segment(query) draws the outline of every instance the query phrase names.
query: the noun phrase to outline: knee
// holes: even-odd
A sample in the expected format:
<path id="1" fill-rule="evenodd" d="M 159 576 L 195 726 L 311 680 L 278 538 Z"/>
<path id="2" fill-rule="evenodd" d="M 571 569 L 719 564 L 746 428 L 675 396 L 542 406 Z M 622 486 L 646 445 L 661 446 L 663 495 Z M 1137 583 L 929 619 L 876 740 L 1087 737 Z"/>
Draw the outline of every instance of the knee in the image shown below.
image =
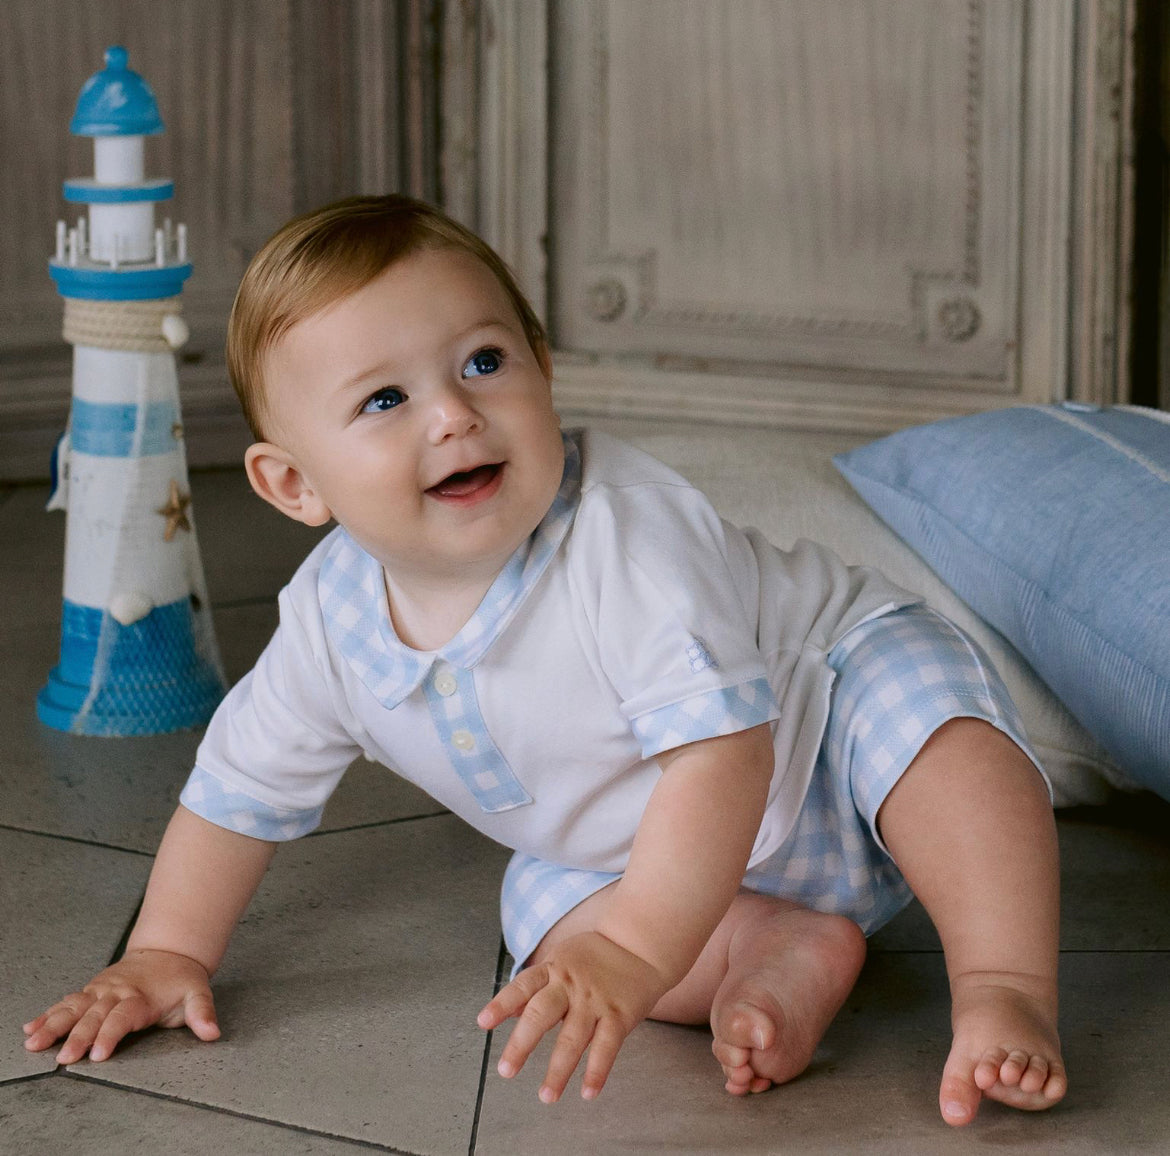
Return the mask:
<path id="1" fill-rule="evenodd" d="M 956 759 L 978 765 L 1002 765 L 1015 770 L 1030 770 L 1037 781 L 1041 781 L 1030 758 L 1010 735 L 985 718 L 973 716 L 956 716 L 946 720 L 928 737 L 911 764 L 938 756 L 944 757 L 953 764 Z"/>

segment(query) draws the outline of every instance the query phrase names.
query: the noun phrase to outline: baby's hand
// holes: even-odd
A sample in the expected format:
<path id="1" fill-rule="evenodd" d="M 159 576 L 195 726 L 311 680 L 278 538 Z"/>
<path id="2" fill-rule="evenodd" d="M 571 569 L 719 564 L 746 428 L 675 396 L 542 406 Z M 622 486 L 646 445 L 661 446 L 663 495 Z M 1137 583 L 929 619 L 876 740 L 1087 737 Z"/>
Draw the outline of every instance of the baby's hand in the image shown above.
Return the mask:
<path id="1" fill-rule="evenodd" d="M 492 1029 L 511 1016 L 520 1017 L 501 1056 L 497 1071 L 507 1078 L 518 1072 L 546 1032 L 563 1020 L 539 1096 L 548 1104 L 558 1100 L 587 1046 L 589 1050 L 582 1091 L 583 1098 L 592 1099 L 600 1092 L 622 1043 L 635 1026 L 646 1017 L 669 987 L 653 966 L 597 932 L 587 932 L 564 940 L 544 962 L 524 970 L 495 996 L 477 1016 L 481 1028 Z"/>
<path id="2" fill-rule="evenodd" d="M 207 971 L 195 960 L 171 952 L 155 950 L 134 950 L 103 971 L 79 992 L 75 991 L 24 1026 L 26 1050 L 43 1051 L 68 1032 L 68 1037 L 55 1058 L 59 1064 L 71 1064 L 89 1052 L 92 1061 L 106 1060 L 123 1036 L 156 1024 L 165 1027 L 189 1026 L 201 1040 L 210 1041 L 220 1037 Z"/>

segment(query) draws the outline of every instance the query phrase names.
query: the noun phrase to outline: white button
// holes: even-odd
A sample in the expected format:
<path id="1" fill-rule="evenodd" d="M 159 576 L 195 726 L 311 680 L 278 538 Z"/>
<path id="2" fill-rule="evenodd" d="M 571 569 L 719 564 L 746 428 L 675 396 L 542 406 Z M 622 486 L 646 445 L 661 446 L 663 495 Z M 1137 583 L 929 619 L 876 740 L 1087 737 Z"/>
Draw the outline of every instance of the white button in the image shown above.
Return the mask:
<path id="1" fill-rule="evenodd" d="M 455 747 L 462 751 L 470 751 L 474 749 L 475 745 L 474 738 L 470 732 L 466 730 L 458 730 L 453 733 L 452 738 L 452 742 Z"/>
<path id="2" fill-rule="evenodd" d="M 443 670 L 435 675 L 433 682 L 436 691 L 444 697 L 448 697 L 455 693 L 458 685 L 456 677 L 449 670 Z"/>

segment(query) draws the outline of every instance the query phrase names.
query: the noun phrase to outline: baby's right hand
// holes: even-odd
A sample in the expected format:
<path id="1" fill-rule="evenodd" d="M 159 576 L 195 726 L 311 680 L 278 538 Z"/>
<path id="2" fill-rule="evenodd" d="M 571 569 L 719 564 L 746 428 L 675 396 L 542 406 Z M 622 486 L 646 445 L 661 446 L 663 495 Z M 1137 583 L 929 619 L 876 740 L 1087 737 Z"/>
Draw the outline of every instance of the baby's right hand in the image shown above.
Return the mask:
<path id="1" fill-rule="evenodd" d="M 92 1061 L 106 1060 L 122 1037 L 156 1024 L 163 1027 L 189 1026 L 200 1039 L 211 1042 L 220 1036 L 207 970 L 192 958 L 166 951 L 141 949 L 128 951 L 123 958 L 100 973 L 79 992 L 75 991 L 24 1026 L 26 1050 L 41 1052 L 67 1033 L 68 1037 L 55 1058 L 59 1064 L 72 1064 L 89 1052 Z"/>

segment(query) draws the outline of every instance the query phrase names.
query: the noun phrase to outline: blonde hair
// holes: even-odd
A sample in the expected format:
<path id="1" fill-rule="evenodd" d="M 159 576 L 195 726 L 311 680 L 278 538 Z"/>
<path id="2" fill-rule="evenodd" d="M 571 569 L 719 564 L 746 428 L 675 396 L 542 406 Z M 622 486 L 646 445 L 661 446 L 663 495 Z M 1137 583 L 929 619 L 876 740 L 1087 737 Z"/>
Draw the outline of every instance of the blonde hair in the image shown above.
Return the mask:
<path id="1" fill-rule="evenodd" d="M 541 357 L 546 343 L 545 330 L 503 260 L 475 234 L 430 205 L 400 194 L 377 196 L 353 196 L 293 218 L 267 241 L 248 265 L 236 295 L 228 325 L 226 356 L 228 373 L 253 436 L 262 441 L 265 412 L 263 365 L 266 353 L 293 325 L 367 285 L 397 261 L 422 250 L 449 248 L 470 252 L 488 267 L 506 291 L 519 316 L 530 347 Z"/>

